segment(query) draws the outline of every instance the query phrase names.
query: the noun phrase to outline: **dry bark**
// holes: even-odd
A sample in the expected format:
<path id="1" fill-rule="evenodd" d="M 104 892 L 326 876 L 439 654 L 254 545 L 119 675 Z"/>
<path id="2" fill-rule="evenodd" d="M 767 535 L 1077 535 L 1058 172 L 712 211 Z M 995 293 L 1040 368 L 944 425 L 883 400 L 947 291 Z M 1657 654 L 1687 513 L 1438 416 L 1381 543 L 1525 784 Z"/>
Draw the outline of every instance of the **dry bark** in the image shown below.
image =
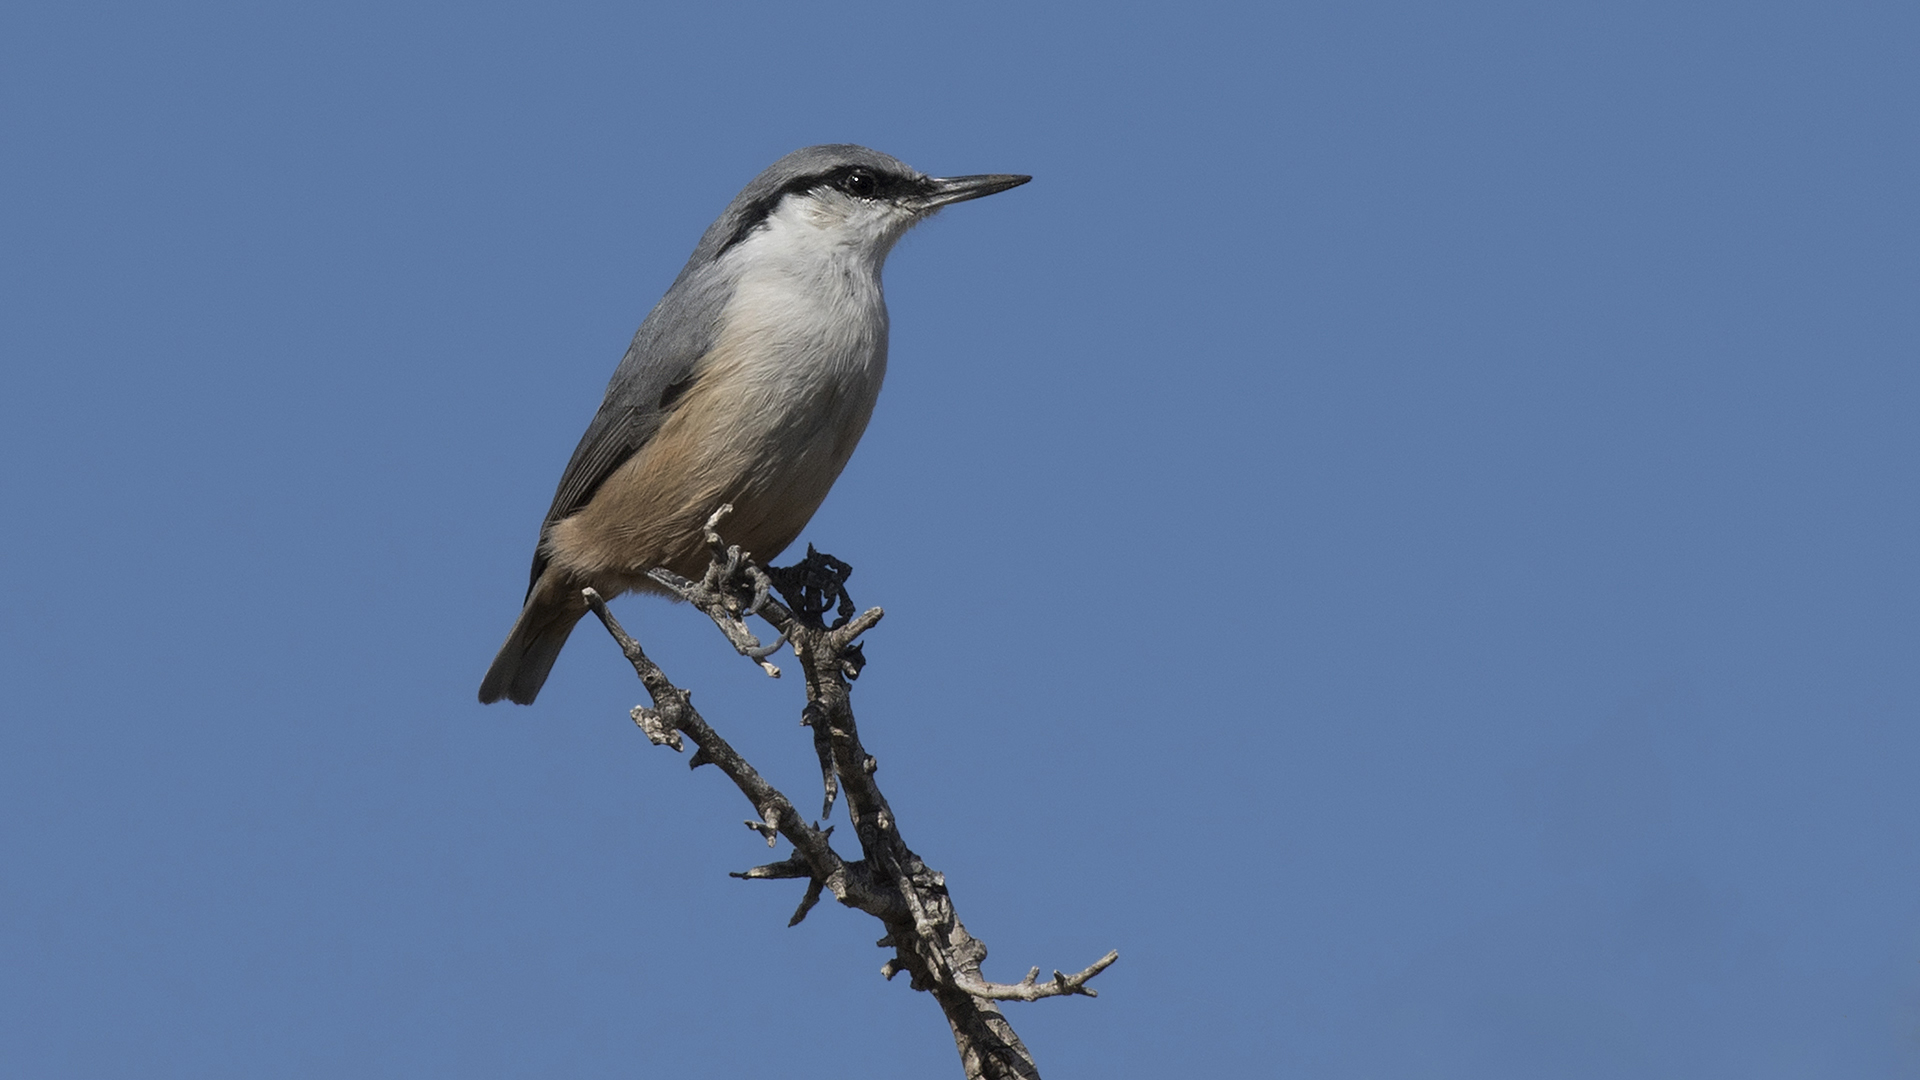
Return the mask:
<path id="1" fill-rule="evenodd" d="M 1040 1076 L 1029 1052 L 994 1002 L 1071 995 L 1098 996 L 1086 983 L 1118 958 L 1112 951 L 1082 971 L 1040 980 L 1037 966 L 1020 983 L 992 983 L 979 970 L 987 947 L 969 934 L 957 916 L 941 876 L 909 848 L 875 779 L 875 760 L 862 746 L 851 706 L 850 685 L 866 662 L 857 639 L 882 619 L 881 608 L 856 614 L 845 589 L 848 565 L 810 549 L 806 560 L 792 567 L 763 570 L 736 547 L 727 547 L 717 531 L 729 508 L 724 506 L 707 525 L 713 562 L 700 582 L 656 569 L 652 576 L 713 618 L 737 650 L 777 677 L 779 671 L 767 659 L 783 641 L 792 647 L 806 681 L 806 702 L 801 719 L 812 731 L 825 793 L 822 817 L 827 817 L 842 790 L 862 857 L 847 861 L 829 842 L 833 829 L 811 824 L 699 715 L 686 691 L 676 686 L 611 615 L 601 597 L 587 589 L 587 601 L 631 662 L 654 704 L 632 709 L 633 718 L 653 743 L 681 750 L 686 739 L 696 744 L 690 767 L 713 764 L 729 777 L 753 805 L 756 818 L 745 823 L 765 837 L 770 848 L 783 836 L 794 848 L 787 858 L 733 875 L 749 879 L 804 878 L 808 886 L 788 925 L 799 924 L 825 893 L 882 921 L 886 934 L 876 943 L 895 952 L 881 970 L 886 979 L 905 971 L 913 989 L 927 991 L 937 1000 L 951 1027 L 967 1078 L 998 1080 Z M 744 620 L 758 614 L 781 635 L 771 646 L 761 645 Z"/>

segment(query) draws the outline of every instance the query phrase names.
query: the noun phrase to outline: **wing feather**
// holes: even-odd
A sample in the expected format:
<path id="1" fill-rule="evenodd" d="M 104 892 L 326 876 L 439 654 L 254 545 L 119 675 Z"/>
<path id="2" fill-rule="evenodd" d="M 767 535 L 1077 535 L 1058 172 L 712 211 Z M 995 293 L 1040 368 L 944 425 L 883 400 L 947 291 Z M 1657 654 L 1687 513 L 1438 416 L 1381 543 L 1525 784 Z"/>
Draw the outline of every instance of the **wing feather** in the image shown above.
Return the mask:
<path id="1" fill-rule="evenodd" d="M 699 272 L 712 268 L 711 262 L 697 268 L 698 254 L 642 323 L 608 385 L 603 402 L 579 442 L 561 478 L 541 530 L 542 545 L 536 549 L 529 578 L 529 596 L 547 565 L 544 543 L 547 529 L 589 504 L 601 485 L 655 435 L 673 398 L 692 380 L 717 335 L 721 313 L 732 292 L 731 284 L 716 274 Z"/>

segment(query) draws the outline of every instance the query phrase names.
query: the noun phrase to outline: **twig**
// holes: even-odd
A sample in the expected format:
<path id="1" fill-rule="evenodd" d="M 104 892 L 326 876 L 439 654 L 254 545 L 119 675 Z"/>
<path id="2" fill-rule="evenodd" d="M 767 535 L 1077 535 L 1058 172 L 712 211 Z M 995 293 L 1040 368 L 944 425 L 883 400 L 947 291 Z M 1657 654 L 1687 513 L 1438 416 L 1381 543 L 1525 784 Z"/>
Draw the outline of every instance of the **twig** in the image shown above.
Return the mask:
<path id="1" fill-rule="evenodd" d="M 680 750 L 682 733 L 698 745 L 690 765 L 713 764 L 729 777 L 761 814 L 759 825 L 776 830 L 794 845 L 796 856 L 805 859 L 814 876 L 830 881 L 845 878 L 843 863 L 831 848 L 826 832 L 807 825 L 785 796 L 770 784 L 706 723 L 691 703 L 688 693 L 674 685 L 644 651 L 623 629 L 595 590 L 585 589 L 582 596 L 630 661 L 655 705 L 650 709 L 636 706 L 632 714 L 653 743 Z M 834 895 L 846 902 L 847 898 L 837 888 Z"/>
<path id="2" fill-rule="evenodd" d="M 1115 949 L 1079 973 L 1068 977 L 1056 969 L 1052 982 L 1037 983 L 1040 967 L 1033 967 L 1019 984 L 1002 984 L 970 979 L 956 980 L 961 988 L 974 996 L 998 1000 L 1034 1001 L 1046 997 L 1076 994 L 1096 998 L 1099 992 L 1084 984 L 1118 959 L 1118 953 Z"/>

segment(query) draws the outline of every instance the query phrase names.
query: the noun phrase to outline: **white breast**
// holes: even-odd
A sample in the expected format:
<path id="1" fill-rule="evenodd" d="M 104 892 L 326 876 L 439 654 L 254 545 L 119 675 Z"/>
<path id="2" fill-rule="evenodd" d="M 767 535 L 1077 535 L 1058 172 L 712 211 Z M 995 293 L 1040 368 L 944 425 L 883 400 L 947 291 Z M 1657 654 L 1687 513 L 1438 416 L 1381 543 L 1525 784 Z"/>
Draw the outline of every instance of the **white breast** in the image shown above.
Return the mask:
<path id="1" fill-rule="evenodd" d="M 734 466 L 741 469 L 736 516 L 743 527 L 760 517 L 772 533 L 798 534 L 852 454 L 871 415 L 886 371 L 888 322 L 880 276 L 881 251 L 868 244 L 846 242 L 848 232 L 821 218 L 818 204 L 789 197 L 766 223 L 724 257 L 740 260 L 742 272 L 733 296 L 721 315 L 721 333 L 700 380 L 715 407 L 709 415 L 730 418 L 734 431 L 714 435 L 734 448 Z"/>

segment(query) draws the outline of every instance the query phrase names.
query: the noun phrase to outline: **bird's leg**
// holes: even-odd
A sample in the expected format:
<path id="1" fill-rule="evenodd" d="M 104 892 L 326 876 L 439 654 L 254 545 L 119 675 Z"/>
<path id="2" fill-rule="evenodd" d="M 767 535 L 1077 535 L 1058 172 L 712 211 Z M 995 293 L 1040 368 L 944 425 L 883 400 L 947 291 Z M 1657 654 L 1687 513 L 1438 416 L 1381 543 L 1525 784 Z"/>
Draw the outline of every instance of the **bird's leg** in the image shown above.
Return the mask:
<path id="1" fill-rule="evenodd" d="M 726 545 L 717 528 L 734 507 L 724 503 L 707 521 L 704 532 L 712 559 L 701 581 L 692 581 L 663 568 L 650 569 L 648 576 L 709 616 L 739 653 L 753 660 L 771 677 L 780 677 L 780 669 L 766 660 L 784 644 L 784 637 L 776 636 L 771 644 L 762 644 L 749 628 L 744 617 L 757 613 L 767 601 L 773 585 L 766 572 L 736 545 Z"/>

